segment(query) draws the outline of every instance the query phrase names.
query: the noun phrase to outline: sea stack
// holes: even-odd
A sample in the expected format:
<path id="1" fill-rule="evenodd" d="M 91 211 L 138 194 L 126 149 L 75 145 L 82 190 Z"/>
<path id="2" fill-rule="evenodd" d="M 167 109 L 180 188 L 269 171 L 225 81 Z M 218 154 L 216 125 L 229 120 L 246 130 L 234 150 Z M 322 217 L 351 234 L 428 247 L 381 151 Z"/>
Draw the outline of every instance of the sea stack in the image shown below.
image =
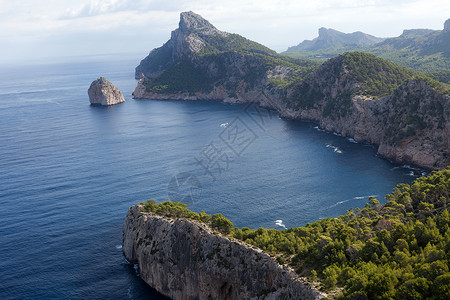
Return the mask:
<path id="1" fill-rule="evenodd" d="M 99 77 L 91 83 L 90 87 L 88 91 L 89 98 L 91 105 L 100 105 L 105 106 L 112 105 L 120 103 L 125 102 L 123 95 L 119 89 L 113 84 L 107 80 L 103 77 Z"/>
<path id="2" fill-rule="evenodd" d="M 442 31 L 446 32 L 450 32 L 450 19 L 447 19 L 444 24 L 444 30 Z"/>

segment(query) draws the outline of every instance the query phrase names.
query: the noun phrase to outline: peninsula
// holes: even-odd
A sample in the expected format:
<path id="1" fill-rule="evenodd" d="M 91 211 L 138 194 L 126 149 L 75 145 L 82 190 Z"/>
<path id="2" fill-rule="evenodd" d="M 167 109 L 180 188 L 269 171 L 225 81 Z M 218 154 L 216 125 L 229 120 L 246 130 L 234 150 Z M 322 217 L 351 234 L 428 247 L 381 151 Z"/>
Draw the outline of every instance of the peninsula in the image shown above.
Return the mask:
<path id="1" fill-rule="evenodd" d="M 450 100 L 448 86 L 410 69 L 400 66 L 371 54 L 360 52 L 348 52 L 321 63 L 313 61 L 282 56 L 262 45 L 235 34 L 220 31 L 200 16 L 192 12 L 183 12 L 180 17 L 179 28 L 172 32 L 171 39 L 161 47 L 153 50 L 144 58 L 136 69 L 136 76 L 139 82 L 133 94 L 135 98 L 143 99 L 216 100 L 232 103 L 254 102 L 264 107 L 274 109 L 284 118 L 316 121 L 322 129 L 333 131 L 360 142 L 367 142 L 378 146 L 378 155 L 399 163 L 409 164 L 427 169 L 442 169 L 450 164 Z"/>

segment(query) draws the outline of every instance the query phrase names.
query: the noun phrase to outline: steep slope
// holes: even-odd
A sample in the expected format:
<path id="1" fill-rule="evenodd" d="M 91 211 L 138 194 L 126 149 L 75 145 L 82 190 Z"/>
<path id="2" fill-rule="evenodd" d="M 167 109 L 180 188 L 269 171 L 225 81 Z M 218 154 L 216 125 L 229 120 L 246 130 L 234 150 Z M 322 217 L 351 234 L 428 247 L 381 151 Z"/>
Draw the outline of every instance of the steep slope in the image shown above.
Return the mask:
<path id="1" fill-rule="evenodd" d="M 146 211 L 144 205 L 138 205 L 130 208 L 123 226 L 123 252 L 126 258 L 131 262 L 139 264 L 141 278 L 151 286 L 163 294 L 175 299 L 306 299 L 322 299 L 324 295 L 310 286 L 297 276 L 293 270 L 285 266 L 281 266 L 272 258 L 258 249 L 249 246 L 241 242 L 214 233 L 212 229 L 204 223 L 190 219 L 174 217 L 165 217 Z"/>
<path id="2" fill-rule="evenodd" d="M 321 127 L 329 131 L 334 131 L 358 141 L 379 145 L 378 154 L 399 162 L 409 162 L 425 168 L 434 169 L 444 168 L 450 164 L 450 97 L 442 93 L 442 86 L 435 82 L 406 69 L 367 53 L 355 52 L 341 55 L 326 62 L 311 76 L 290 89 L 286 102 L 289 109 L 288 117 L 314 120 L 319 122 Z"/>
<path id="3" fill-rule="evenodd" d="M 420 74 L 370 54 L 359 52 L 347 53 L 329 60 L 319 67 L 309 61 L 284 59 L 263 46 L 236 35 L 221 32 L 194 13 L 182 13 L 179 28 L 172 33 L 172 38 L 162 48 L 152 51 L 136 70 L 143 73 L 134 92 L 134 97 L 149 99 L 218 100 L 228 102 L 255 102 L 264 107 L 277 109 L 282 117 L 297 119 L 307 119 L 319 122 L 321 127 L 363 141 L 379 145 L 379 154 L 398 162 L 407 163 L 429 169 L 440 169 L 450 164 L 449 146 L 450 114 L 449 100 L 445 86 Z M 157 64 L 160 58 L 156 53 L 163 51 L 167 46 L 168 56 L 177 60 L 165 60 L 161 66 Z M 193 24 L 188 30 L 186 24 Z"/>
<path id="4" fill-rule="evenodd" d="M 381 57 L 415 70 L 424 72 L 435 79 L 443 82 L 450 83 L 450 31 L 448 28 L 450 23 L 450 19 L 444 23 L 444 30 L 417 29 L 405 30 L 399 37 L 389 38 L 370 44 L 355 43 L 355 44 L 348 43 L 344 44 L 339 39 L 333 38 L 334 35 L 321 34 L 319 29 L 319 37 L 311 41 L 305 41 L 296 46 L 291 47 L 282 54 L 292 57 L 311 59 L 322 59 L 330 58 L 348 51 L 362 51 L 375 54 Z"/>

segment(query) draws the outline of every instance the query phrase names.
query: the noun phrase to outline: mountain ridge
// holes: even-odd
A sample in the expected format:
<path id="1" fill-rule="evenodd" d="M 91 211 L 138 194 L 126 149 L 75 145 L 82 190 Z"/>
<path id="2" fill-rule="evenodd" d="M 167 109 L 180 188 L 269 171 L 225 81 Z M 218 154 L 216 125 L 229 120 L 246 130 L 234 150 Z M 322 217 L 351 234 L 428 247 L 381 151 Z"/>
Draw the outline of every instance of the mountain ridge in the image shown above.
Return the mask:
<path id="1" fill-rule="evenodd" d="M 359 31 L 351 33 L 345 33 L 329 28 L 320 27 L 318 31 L 319 35 L 318 37 L 312 40 L 306 40 L 295 46 L 289 47 L 288 50 L 317 50 L 322 48 L 331 47 L 339 48 L 352 46 L 355 47 L 359 47 L 371 45 L 384 41 L 386 39 L 373 36 Z"/>
<path id="2" fill-rule="evenodd" d="M 290 47 L 282 54 L 287 56 L 299 58 L 324 60 L 349 51 L 362 51 L 371 53 L 399 64 L 425 73 L 435 79 L 446 83 L 450 83 L 450 18 L 444 24 L 443 30 L 419 29 L 405 29 L 400 36 L 389 38 L 370 44 L 344 44 L 325 34 L 321 35 L 319 29 L 319 36 L 312 41 L 316 41 L 313 46 L 308 46 L 313 42 L 307 40 L 296 46 Z M 344 35 L 350 34 L 340 33 Z"/>

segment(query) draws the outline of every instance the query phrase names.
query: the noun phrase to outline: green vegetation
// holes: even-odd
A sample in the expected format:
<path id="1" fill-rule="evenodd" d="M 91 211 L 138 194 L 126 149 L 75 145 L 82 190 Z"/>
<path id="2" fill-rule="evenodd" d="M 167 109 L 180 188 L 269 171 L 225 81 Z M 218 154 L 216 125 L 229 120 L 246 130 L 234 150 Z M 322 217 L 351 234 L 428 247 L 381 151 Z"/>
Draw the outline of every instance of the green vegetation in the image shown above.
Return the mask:
<path id="1" fill-rule="evenodd" d="M 206 224 L 224 234 L 229 234 L 233 228 L 233 223 L 228 219 L 221 214 L 213 214 L 212 216 L 207 214 L 203 211 L 199 213 L 193 212 L 187 209 L 187 205 L 183 203 L 178 202 L 166 201 L 162 203 L 158 204 L 153 200 L 147 200 L 147 203 L 139 203 L 143 206 L 143 210 L 154 213 L 158 215 L 164 216 L 172 218 L 183 218 L 196 220 Z"/>
<path id="2" fill-rule="evenodd" d="M 206 44 L 198 54 L 201 55 L 217 54 L 222 52 L 233 51 L 247 51 L 255 53 L 262 53 L 266 55 L 279 56 L 276 52 L 256 42 L 250 40 L 237 34 L 230 34 L 226 35 L 214 34 L 213 35 L 207 34 L 198 34 L 202 40 Z"/>
<path id="3" fill-rule="evenodd" d="M 425 30 L 407 30 L 400 36 L 395 38 L 391 38 L 372 46 L 364 47 L 359 46 L 331 47 L 320 49 L 314 51 L 298 50 L 289 50 L 280 54 L 291 57 L 303 59 L 312 59 L 322 61 L 331 58 L 348 51 L 362 51 L 374 54 L 380 57 L 414 70 L 422 72 L 426 75 L 436 80 L 446 83 L 450 83 L 450 40 L 447 33 L 442 33 L 441 31 Z"/>
<path id="4" fill-rule="evenodd" d="M 359 94 L 377 96 L 382 96 L 389 95 L 401 84 L 406 80 L 411 78 L 417 73 L 413 71 L 371 54 L 362 52 L 349 52 L 341 55 L 336 59 L 342 62 L 342 68 L 340 72 L 348 73 L 347 78 L 350 82 L 355 82 L 359 85 L 355 87 L 354 92 Z"/>
<path id="5" fill-rule="evenodd" d="M 165 202 L 159 205 L 150 199 L 144 206 L 145 210 L 171 217 L 184 217 L 201 221 L 232 237 L 258 247 L 277 258 L 279 263 L 286 263 L 295 268 L 297 272 L 313 281 L 319 280 L 323 290 L 331 290 L 339 287 L 343 288 L 336 298 L 349 299 L 450 299 L 450 220 L 449 205 L 450 183 L 450 167 L 415 180 L 412 185 L 400 184 L 386 197 L 387 203 L 383 206 L 372 196 L 363 209 L 352 209 L 337 218 L 329 218 L 288 230 L 236 228 L 232 229 L 232 223 L 222 215 L 209 216 L 203 212 L 198 214 L 187 210 L 186 205 L 179 203 Z"/>
<path id="6" fill-rule="evenodd" d="M 276 87 L 283 87 L 303 79 L 317 68 L 318 64 L 312 61 L 295 59 L 284 57 L 254 49 L 249 50 L 245 49 L 236 49 L 219 52 L 210 51 L 209 53 L 204 52 L 200 55 L 189 57 L 185 57 L 169 67 L 157 77 L 149 79 L 148 78 L 143 82 L 147 92 L 169 93 L 180 92 L 187 92 L 191 93 L 200 92 L 211 92 L 215 86 L 224 86 L 230 90 L 236 90 L 239 78 L 248 84 L 247 88 L 251 88 L 264 78 L 267 71 L 276 67 L 285 67 L 289 70 L 287 76 L 281 78 L 276 76 L 269 82 Z M 243 60 L 242 58 L 246 59 L 241 66 L 235 66 L 237 61 Z M 230 77 L 237 79 L 231 82 Z"/>

